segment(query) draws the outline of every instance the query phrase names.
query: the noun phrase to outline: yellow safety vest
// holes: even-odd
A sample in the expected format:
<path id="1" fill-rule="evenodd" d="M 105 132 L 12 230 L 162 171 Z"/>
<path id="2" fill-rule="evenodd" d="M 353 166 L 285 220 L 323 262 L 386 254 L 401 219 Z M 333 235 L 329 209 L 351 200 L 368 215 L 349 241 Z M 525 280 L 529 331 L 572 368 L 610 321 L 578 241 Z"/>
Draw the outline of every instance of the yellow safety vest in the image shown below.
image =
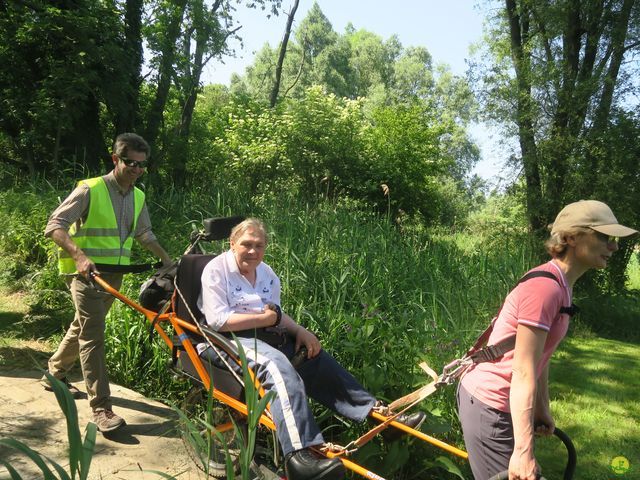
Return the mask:
<path id="1" fill-rule="evenodd" d="M 106 183 L 102 177 L 94 178 L 80 181 L 78 185 L 83 183 L 88 185 L 90 194 L 89 211 L 85 222 L 77 229 L 75 224 L 71 226 L 69 233 L 76 244 L 94 263 L 120 265 L 129 265 L 133 238 L 140 213 L 144 204 L 145 194 L 139 189 L 134 186 L 134 220 L 129 236 L 121 243 L 117 220 Z M 59 269 L 61 274 L 68 274 L 77 273 L 75 262 L 65 250 L 60 247 L 59 252 Z"/>

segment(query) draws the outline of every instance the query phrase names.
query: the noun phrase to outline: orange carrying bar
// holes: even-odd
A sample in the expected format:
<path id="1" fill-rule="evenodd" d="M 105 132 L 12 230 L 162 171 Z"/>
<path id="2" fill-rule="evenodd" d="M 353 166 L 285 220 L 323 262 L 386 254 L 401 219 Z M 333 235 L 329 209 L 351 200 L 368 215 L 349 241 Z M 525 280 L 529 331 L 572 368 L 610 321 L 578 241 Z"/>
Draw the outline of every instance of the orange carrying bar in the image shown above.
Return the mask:
<path id="1" fill-rule="evenodd" d="M 146 309 L 114 288 L 96 274 L 91 274 L 92 279 L 107 292 L 127 305 L 144 315 L 170 349 L 173 349 L 174 343 L 161 326 L 162 322 L 169 322 L 172 326 L 194 366 L 205 388 L 211 391 L 211 379 L 185 330 L 201 335 L 200 331 L 197 326 L 178 317 L 173 313 L 159 313 Z M 390 427 L 395 428 L 457 456 L 462 459 L 468 459 L 468 454 L 464 451 L 396 421 L 388 422 Z M 323 449 L 312 447 L 320 454 L 330 458 L 339 458 L 345 468 L 365 478 L 376 480 L 385 480 L 384 478 L 346 458 L 347 452 L 342 450 Z M 246 416 L 248 412 L 245 404 L 217 389 L 213 388 L 213 395 L 215 399 L 225 404 Z M 275 431 L 275 425 L 269 416 L 262 414 L 259 422 L 266 427 Z M 372 410 L 370 417 L 384 424 L 390 418 Z M 264 391 L 252 372 L 250 372 L 255 383 L 260 390 L 260 395 L 264 396 Z M 226 430 L 232 424 L 224 424 L 219 427 Z"/>

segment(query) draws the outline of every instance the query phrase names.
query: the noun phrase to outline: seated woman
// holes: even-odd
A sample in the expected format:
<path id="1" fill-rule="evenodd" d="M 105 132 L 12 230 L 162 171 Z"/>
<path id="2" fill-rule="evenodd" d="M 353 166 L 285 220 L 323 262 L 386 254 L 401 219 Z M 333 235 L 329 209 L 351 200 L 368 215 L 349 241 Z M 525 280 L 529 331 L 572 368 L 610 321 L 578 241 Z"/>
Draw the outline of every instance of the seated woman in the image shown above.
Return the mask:
<path id="1" fill-rule="evenodd" d="M 546 244 L 552 260 L 533 269 L 534 272 L 550 272 L 554 277 L 538 276 L 522 282 L 509 293 L 495 321 L 488 345 L 494 345 L 515 334 L 515 348 L 496 360 L 476 364 L 462 376 L 458 392 L 458 410 L 473 475 L 476 480 L 485 480 L 508 469 L 510 479 L 535 480 L 539 469 L 534 454 L 534 433 L 550 435 L 555 428 L 549 405 L 548 374 L 550 358 L 567 331 L 569 322 L 568 306 L 572 305 L 572 293 L 575 282 L 590 269 L 606 268 L 612 254 L 618 249 L 617 237 L 623 237 L 638 233 L 633 229 L 620 225 L 608 205 L 594 200 L 570 203 L 557 216 Z"/>
<path id="2" fill-rule="evenodd" d="M 262 262 L 267 244 L 266 228 L 260 220 L 250 218 L 235 226 L 230 235 L 230 250 L 216 257 L 207 264 L 202 273 L 202 291 L 198 306 L 205 316 L 207 324 L 218 332 L 236 332 L 280 325 L 295 340 L 279 347 L 273 347 L 263 341 L 252 338 L 238 338 L 245 350 L 249 365 L 255 372 L 265 390 L 276 392 L 270 409 L 285 458 L 285 467 L 288 480 L 330 480 L 344 478 L 344 469 L 339 459 L 329 459 L 316 455 L 309 447 L 322 445 L 324 441 L 307 402 L 307 395 L 329 408 L 350 419 L 362 422 L 379 402 L 327 353 L 323 350 L 317 337 L 280 310 L 280 280 L 269 266 Z M 426 417 L 422 411 L 409 415 L 402 415 L 396 419 L 416 429 Z M 289 361 L 302 346 L 306 347 L 308 360 L 295 369 Z M 201 345 L 199 350 L 202 357 L 214 362 L 218 357 L 211 347 Z"/>

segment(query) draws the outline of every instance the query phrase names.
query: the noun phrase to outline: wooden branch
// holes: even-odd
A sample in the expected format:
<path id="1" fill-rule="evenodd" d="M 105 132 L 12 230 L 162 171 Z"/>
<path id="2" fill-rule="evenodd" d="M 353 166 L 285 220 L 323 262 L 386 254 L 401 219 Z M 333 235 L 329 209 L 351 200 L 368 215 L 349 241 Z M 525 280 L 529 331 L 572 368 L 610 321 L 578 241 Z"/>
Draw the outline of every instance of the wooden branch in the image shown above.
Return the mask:
<path id="1" fill-rule="evenodd" d="M 306 57 L 306 48 L 303 46 L 303 51 L 302 58 L 298 72 L 292 84 L 290 85 L 282 96 L 282 99 L 286 98 L 290 90 L 294 88 L 301 76 L 301 75 Z M 303 45 L 305 45 L 304 41 Z"/>
<path id="2" fill-rule="evenodd" d="M 243 27 L 239 26 L 235 28 L 235 29 L 227 31 L 224 37 L 224 42 L 223 40 L 222 45 L 226 44 L 226 39 L 231 35 L 235 33 Z M 202 62 L 202 66 L 204 66 L 214 57 L 220 53 L 219 51 L 215 52 L 214 52 L 209 55 L 205 57 L 204 61 Z"/>
<path id="3" fill-rule="evenodd" d="M 624 46 L 623 49 L 623 50 L 626 54 L 627 51 L 632 50 L 635 48 L 640 47 L 640 41 Z"/>

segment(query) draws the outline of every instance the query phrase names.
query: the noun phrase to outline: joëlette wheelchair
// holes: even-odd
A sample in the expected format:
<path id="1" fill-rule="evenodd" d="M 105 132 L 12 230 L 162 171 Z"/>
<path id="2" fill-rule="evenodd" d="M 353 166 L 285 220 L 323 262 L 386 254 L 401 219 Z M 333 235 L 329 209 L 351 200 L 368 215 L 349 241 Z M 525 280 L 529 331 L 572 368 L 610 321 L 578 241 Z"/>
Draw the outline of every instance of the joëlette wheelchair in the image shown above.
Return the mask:
<path id="1" fill-rule="evenodd" d="M 203 316 L 196 305 L 201 289 L 201 275 L 205 265 L 216 255 L 206 254 L 200 243 L 228 239 L 232 228 L 243 219 L 241 216 L 204 220 L 204 229 L 193 234 L 188 248 L 178 262 L 174 280 L 174 291 L 168 293 L 166 298 L 154 303 L 158 308 L 147 308 L 114 289 L 97 274 L 92 278 L 104 290 L 145 316 L 153 328 L 172 352 L 171 366 L 174 371 L 190 380 L 193 385 L 186 395 L 181 410 L 188 415 L 211 418 L 218 435 L 211 434 L 212 450 L 209 454 L 208 471 L 210 476 L 221 478 L 226 477 L 226 460 L 227 456 L 237 463 L 238 451 L 233 445 L 237 441 L 235 424 L 242 425 L 248 414 L 247 405 L 243 402 L 245 389 L 241 378 L 229 368 L 222 365 L 213 365 L 199 357 L 195 345 L 204 341 L 227 353 L 240 364 L 240 356 L 235 343 L 229 338 L 204 326 L 199 322 Z M 349 459 L 350 455 L 386 428 L 394 428 L 464 459 L 468 458 L 466 452 L 393 420 L 396 416 L 413 406 L 415 402 L 406 407 L 404 403 L 397 411 L 392 407 L 388 416 L 375 412 L 369 415 L 378 424 L 362 436 L 343 447 L 327 443 L 315 450 L 329 458 L 337 457 L 342 461 L 345 468 L 366 478 L 384 480 L 382 477 Z M 260 471 L 263 479 L 281 479 L 283 461 L 275 432 L 275 427 L 267 408 L 258 421 L 262 431 L 258 438 L 262 444 L 256 447 L 256 455 L 270 456 Z M 185 442 L 190 454 L 197 464 L 203 457 L 201 452 L 194 452 L 192 442 Z M 207 413 L 208 391 L 213 396 L 211 412 Z M 142 302 L 149 307 L 149 302 Z"/>

